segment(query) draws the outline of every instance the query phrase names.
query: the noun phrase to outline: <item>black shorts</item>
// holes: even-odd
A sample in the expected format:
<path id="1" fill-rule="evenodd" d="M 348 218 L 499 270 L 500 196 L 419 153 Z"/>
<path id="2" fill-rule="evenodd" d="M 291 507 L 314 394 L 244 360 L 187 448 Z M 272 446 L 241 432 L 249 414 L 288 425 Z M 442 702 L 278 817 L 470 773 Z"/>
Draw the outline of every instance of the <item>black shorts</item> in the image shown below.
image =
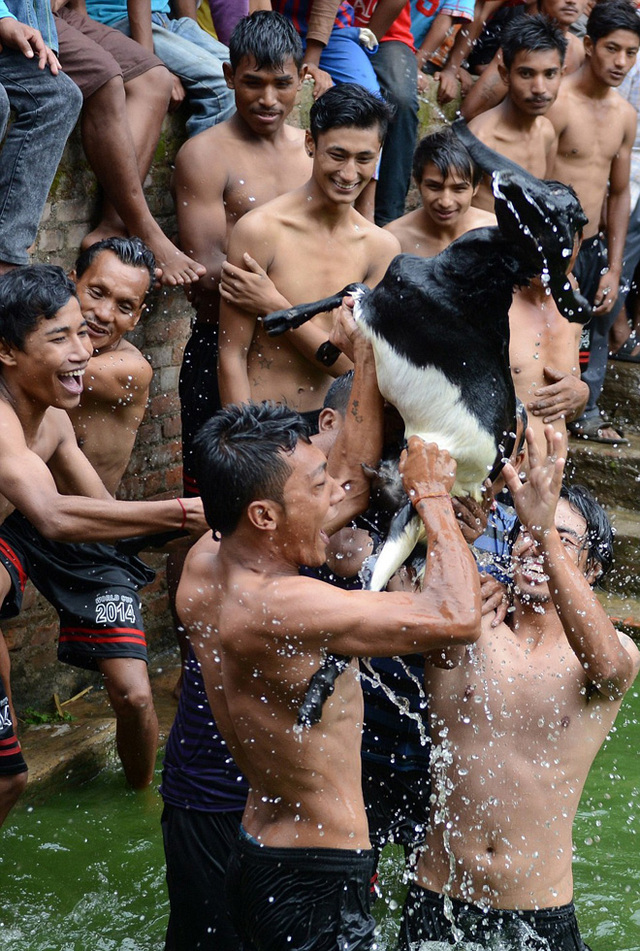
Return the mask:
<path id="1" fill-rule="evenodd" d="M 184 495 L 188 497 L 199 496 L 197 485 L 193 457 L 193 440 L 204 423 L 221 408 L 217 372 L 218 348 L 218 329 L 215 324 L 195 323 L 184 351 L 179 380 L 179 394 L 181 405 L 183 468 Z"/>
<path id="2" fill-rule="evenodd" d="M 599 284 L 603 269 L 607 267 L 607 247 L 602 236 L 598 234 L 583 242 L 573 268 L 573 273 L 579 284 L 581 293 L 592 306 Z M 583 326 L 580 344 L 580 365 L 583 369 L 588 362 L 591 345 L 591 327 L 595 317 Z"/>
<path id="3" fill-rule="evenodd" d="M 475 905 L 452 899 L 452 909 L 456 927 L 462 934 L 463 941 L 493 949 L 498 937 L 500 948 L 511 951 L 590 951 L 580 936 L 573 903 L 561 907 L 527 911 L 513 911 L 502 909 L 485 910 Z M 444 912 L 444 897 L 414 884 L 409 888 L 403 911 L 398 941 L 398 951 L 418 951 L 424 941 L 441 941 L 457 944 L 459 939 L 454 936 L 452 923 Z"/>
<path id="4" fill-rule="evenodd" d="M 393 765 L 376 763 L 363 755 L 362 760 L 362 784 L 371 842 L 378 852 L 390 841 L 410 849 L 418 847 L 424 840 L 430 809 L 430 782 L 428 769 L 394 770 Z"/>
<path id="5" fill-rule="evenodd" d="M 45 538 L 19 512 L 15 511 L 0 526 L 0 561 L 10 575 L 12 587 L 0 609 L 0 618 L 15 617 L 20 611 L 25 583 L 28 578 L 57 611 L 60 622 L 58 657 L 63 662 L 89 670 L 98 670 L 98 659 L 125 658 L 148 659 L 138 590 L 153 580 L 156 574 L 139 559 L 119 552 L 112 545 L 58 543 Z"/>
<path id="6" fill-rule="evenodd" d="M 229 918 L 224 892 L 225 875 L 230 852 L 238 835 L 243 811 L 212 813 L 165 804 L 161 820 L 166 864 L 166 876 L 170 905 L 170 914 L 164 951 L 241 951 L 241 941 Z"/>
<path id="7" fill-rule="evenodd" d="M 231 917 L 243 940 L 244 951 L 336 951 L 370 951 L 374 946 L 375 921 L 370 913 L 370 883 L 375 861 L 373 850 L 357 851 L 339 849 L 271 848 L 246 839 L 241 833 L 231 854 L 227 871 L 226 894 Z"/>
<path id="8" fill-rule="evenodd" d="M 14 732 L 9 704 L 2 680 L 0 677 L 0 776 L 7 776 L 19 774 L 27 771 L 27 766 L 24 760 L 19 742 Z"/>

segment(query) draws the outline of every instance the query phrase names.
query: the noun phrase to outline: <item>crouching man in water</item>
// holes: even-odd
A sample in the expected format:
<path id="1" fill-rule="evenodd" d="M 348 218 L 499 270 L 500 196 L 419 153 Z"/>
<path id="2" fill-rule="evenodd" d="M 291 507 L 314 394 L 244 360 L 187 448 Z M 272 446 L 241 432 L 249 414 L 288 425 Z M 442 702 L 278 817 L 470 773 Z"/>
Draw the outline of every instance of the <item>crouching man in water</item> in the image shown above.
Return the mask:
<path id="1" fill-rule="evenodd" d="M 280 951 L 287 946 L 298 951 L 365 951 L 374 947 L 374 922 L 369 910 L 369 881 L 374 866 L 361 787 L 360 744 L 363 704 L 356 659 L 338 678 L 317 726 L 296 732 L 296 715 L 309 681 L 326 652 L 366 656 L 410 653 L 472 642 L 479 635 L 480 599 L 477 569 L 457 525 L 448 493 L 454 481 L 455 465 L 447 453 L 414 437 L 402 462 L 404 485 L 425 525 L 431 552 L 421 593 L 345 591 L 299 573 L 300 566 L 318 567 L 325 562 L 328 534 L 338 527 L 336 512 L 345 490 L 328 474 L 325 454 L 309 442 L 303 419 L 286 407 L 247 404 L 223 409 L 202 428 L 196 444 L 199 483 L 208 523 L 221 537 L 218 553 L 190 557 L 178 593 L 178 610 L 202 668 L 207 694 L 217 723 L 236 762 L 249 780 L 250 790 L 241 830 L 227 873 L 227 894 L 233 919 L 248 951 Z"/>
<path id="2" fill-rule="evenodd" d="M 611 565 L 612 532 L 604 511 L 583 487 L 560 488 L 564 461 L 557 456 L 563 437 L 546 427 L 547 457 L 541 458 L 530 428 L 527 432 L 530 466 L 528 483 L 521 485 L 510 465 L 504 468 L 522 528 L 513 548 L 515 607 L 511 622 L 492 629 L 484 618 L 481 638 L 462 657 L 428 657 L 426 680 L 433 739 L 442 741 L 431 760 L 432 786 L 441 796 L 434 802 L 424 849 L 403 912 L 399 949 L 419 949 L 424 941 L 466 940 L 493 947 L 492 937 L 502 936 L 501 948 L 584 951 L 572 903 L 572 825 L 587 774 L 640 667 L 640 653 L 631 639 L 615 630 L 590 587 Z M 460 661 L 452 670 L 443 666 Z"/>

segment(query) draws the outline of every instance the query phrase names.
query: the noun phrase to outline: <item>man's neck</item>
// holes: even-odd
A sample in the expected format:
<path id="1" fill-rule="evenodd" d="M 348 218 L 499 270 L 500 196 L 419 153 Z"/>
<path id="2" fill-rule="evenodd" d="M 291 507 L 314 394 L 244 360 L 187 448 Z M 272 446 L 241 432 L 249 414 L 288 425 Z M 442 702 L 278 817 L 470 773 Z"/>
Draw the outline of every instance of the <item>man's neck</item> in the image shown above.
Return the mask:
<path id="1" fill-rule="evenodd" d="M 588 57 L 575 75 L 575 87 L 585 96 L 594 100 L 604 100 L 614 89 L 595 75 L 591 67 L 591 62 Z"/>
<path id="2" fill-rule="evenodd" d="M 507 95 L 500 107 L 501 113 L 501 123 L 510 129 L 523 133 L 530 133 L 536 122 L 537 116 L 531 116 L 516 107 L 508 94 Z"/>
<path id="3" fill-rule="evenodd" d="M 248 572 L 257 577 L 266 578 L 280 576 L 298 576 L 300 566 L 289 561 L 275 543 L 272 537 L 263 532 L 253 533 L 239 527 L 231 535 L 223 537 L 220 542 L 219 555 L 222 564 L 234 569 Z"/>
<path id="4" fill-rule="evenodd" d="M 21 424 L 28 445 L 36 436 L 49 406 L 40 404 L 26 397 L 21 390 L 7 381 L 4 375 L 0 375 L 0 398 L 12 408 Z"/>
<path id="5" fill-rule="evenodd" d="M 303 187 L 303 191 L 308 201 L 307 214 L 314 217 L 317 221 L 332 230 L 345 224 L 354 212 L 352 205 L 345 203 L 332 201 L 317 184 L 312 177 Z"/>

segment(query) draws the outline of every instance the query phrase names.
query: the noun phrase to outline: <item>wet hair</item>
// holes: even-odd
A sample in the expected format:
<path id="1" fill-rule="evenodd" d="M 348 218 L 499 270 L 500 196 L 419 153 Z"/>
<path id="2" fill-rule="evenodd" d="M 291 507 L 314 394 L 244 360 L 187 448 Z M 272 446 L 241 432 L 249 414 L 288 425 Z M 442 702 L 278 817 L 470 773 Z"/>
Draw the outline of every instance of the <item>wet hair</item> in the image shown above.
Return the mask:
<path id="1" fill-rule="evenodd" d="M 472 159 L 466 147 L 449 127 L 445 127 L 422 138 L 415 150 L 413 158 L 412 173 L 415 182 L 419 186 L 423 176 L 425 166 L 430 163 L 434 164 L 444 179 L 453 171 L 474 187 L 479 184 L 482 176 L 482 170 Z"/>
<path id="2" fill-rule="evenodd" d="M 590 566 L 599 565 L 602 570 L 598 580 L 602 579 L 613 563 L 613 531 L 608 517 L 604 509 L 585 486 L 578 484 L 568 486 L 563 484 L 559 497 L 568 501 L 572 508 L 584 518 L 587 526 L 588 562 Z"/>
<path id="3" fill-rule="evenodd" d="M 371 93 L 362 86 L 354 83 L 343 83 L 333 86 L 317 99 L 313 104 L 310 111 L 310 131 L 315 144 L 320 134 L 339 127 L 350 127 L 362 129 L 378 128 L 381 142 L 384 140 L 392 113 L 391 107 L 381 98 Z"/>
<path id="4" fill-rule="evenodd" d="M 103 251 L 108 251 L 114 254 L 121 263 L 135 268 L 146 269 L 149 274 L 149 292 L 155 281 L 156 261 L 154 255 L 150 248 L 138 237 L 109 237 L 93 244 L 80 253 L 76 261 L 75 268 L 76 277 L 79 279 Z"/>
<path id="5" fill-rule="evenodd" d="M 595 499 L 588 489 L 581 484 L 569 485 L 563 484 L 560 493 L 560 498 L 566 500 L 574 510 L 580 514 L 586 522 L 587 558 L 588 567 L 599 566 L 601 571 L 597 579 L 599 582 L 609 570 L 613 562 L 613 531 L 607 515 L 604 509 Z M 509 533 L 509 548 L 512 549 L 519 534 L 521 527 L 520 520 L 516 518 L 515 522 Z"/>
<path id="6" fill-rule="evenodd" d="M 230 37 L 229 48 L 230 63 L 233 71 L 237 69 L 241 60 L 245 57 L 253 59 L 258 70 L 264 69 L 281 70 L 288 59 L 293 58 L 298 72 L 302 67 L 304 55 L 301 39 L 291 21 L 279 13 L 269 10 L 261 10 L 241 19 L 237 24 Z"/>
<path id="7" fill-rule="evenodd" d="M 261 403 L 232 404 L 219 411 L 202 426 L 194 442 L 196 476 L 203 503 L 205 516 L 212 530 L 221 536 L 230 535 L 236 529 L 247 506 L 256 498 L 267 498 L 279 504 L 283 503 L 284 486 L 292 471 L 285 457 L 294 452 L 299 440 L 309 443 L 308 426 L 300 415 L 289 408 L 267 402 Z"/>
<path id="8" fill-rule="evenodd" d="M 617 30 L 625 30 L 635 33 L 640 40 L 640 19 L 634 5 L 626 0 L 606 0 L 606 2 L 599 2 L 595 4 L 587 21 L 586 32 L 594 44 Z"/>
<path id="9" fill-rule="evenodd" d="M 338 413 L 344 418 L 346 414 L 349 403 L 354 375 L 353 369 L 334 379 L 326 394 L 323 404 L 323 409 L 332 409 Z"/>
<path id="10" fill-rule="evenodd" d="M 522 428 L 516 449 L 516 455 L 520 454 L 523 450 L 526 442 L 526 430 L 528 426 L 528 414 L 524 403 L 518 398 L 516 398 L 516 420 L 522 424 Z"/>
<path id="11" fill-rule="evenodd" d="M 52 319 L 76 294 L 74 285 L 60 266 L 36 264 L 14 269 L 0 278 L 0 338 L 12 347 L 23 351 L 26 337 L 35 330 L 42 319 Z"/>
<path id="12" fill-rule="evenodd" d="M 561 66 L 564 63 L 568 42 L 565 36 L 557 24 L 543 13 L 523 18 L 517 18 L 511 21 L 505 26 L 501 39 L 502 56 L 505 67 L 509 70 L 519 52 L 543 52 L 556 50 L 559 54 Z"/>

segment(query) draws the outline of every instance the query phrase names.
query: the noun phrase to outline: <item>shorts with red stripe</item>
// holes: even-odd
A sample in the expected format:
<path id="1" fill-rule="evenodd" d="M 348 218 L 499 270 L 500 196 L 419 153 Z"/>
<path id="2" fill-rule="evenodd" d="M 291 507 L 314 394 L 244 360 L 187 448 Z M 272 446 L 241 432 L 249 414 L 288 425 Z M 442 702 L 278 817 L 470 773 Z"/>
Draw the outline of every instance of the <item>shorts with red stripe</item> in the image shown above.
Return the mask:
<path id="1" fill-rule="evenodd" d="M 24 586 L 28 578 L 57 611 L 60 621 L 58 657 L 63 662 L 86 669 L 98 669 L 98 660 L 114 658 L 137 658 L 147 661 L 147 651 L 138 590 L 153 580 L 154 572 L 137 557 L 122 553 L 110 545 L 101 543 L 83 544 L 54 542 L 41 535 L 23 515 L 15 511 L 0 526 L 0 560 L 12 579 L 12 589 L 0 608 L 0 618 L 14 617 L 20 610 Z"/>
<path id="2" fill-rule="evenodd" d="M 20 744 L 14 733 L 10 709 L 3 683 L 0 677 L 0 776 L 16 775 L 27 771 L 27 766 L 22 755 Z"/>

